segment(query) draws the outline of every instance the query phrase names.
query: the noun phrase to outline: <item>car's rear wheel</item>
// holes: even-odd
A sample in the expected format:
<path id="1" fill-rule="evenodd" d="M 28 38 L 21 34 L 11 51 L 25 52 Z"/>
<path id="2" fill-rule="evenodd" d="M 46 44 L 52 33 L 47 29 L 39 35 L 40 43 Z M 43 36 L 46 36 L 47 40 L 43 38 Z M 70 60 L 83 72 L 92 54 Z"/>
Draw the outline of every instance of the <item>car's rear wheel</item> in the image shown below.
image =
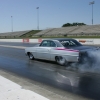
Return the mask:
<path id="1" fill-rule="evenodd" d="M 64 57 L 60 56 L 56 56 L 55 59 L 58 64 L 63 65 L 67 65 L 68 63 Z"/>
<path id="2" fill-rule="evenodd" d="M 29 59 L 32 60 L 34 59 L 34 57 L 32 53 L 28 53 Z"/>

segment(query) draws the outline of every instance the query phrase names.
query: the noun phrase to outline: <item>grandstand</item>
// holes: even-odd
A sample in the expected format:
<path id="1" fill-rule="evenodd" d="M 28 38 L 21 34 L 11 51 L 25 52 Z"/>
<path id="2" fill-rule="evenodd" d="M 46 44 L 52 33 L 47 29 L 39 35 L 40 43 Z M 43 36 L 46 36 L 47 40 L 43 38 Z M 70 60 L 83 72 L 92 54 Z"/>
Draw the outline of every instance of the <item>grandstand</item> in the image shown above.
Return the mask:
<path id="1" fill-rule="evenodd" d="M 27 31 L 22 31 L 10 32 L 4 33 L 0 33 L 0 37 L 2 38 L 7 37 L 19 37 L 33 30 L 29 30 Z"/>
<path id="2" fill-rule="evenodd" d="M 75 33 L 73 34 L 78 33 L 91 33 L 89 34 L 94 33 L 100 33 L 100 25 L 88 25 L 84 26 L 81 26 L 79 29 L 72 32 L 70 33 L 72 34 Z"/>
<path id="3" fill-rule="evenodd" d="M 57 35 L 61 36 L 59 35 L 64 35 L 69 32 L 69 33 L 73 30 L 77 29 L 79 27 L 76 26 L 72 26 L 74 27 L 68 27 L 64 28 L 66 27 L 60 28 L 53 28 L 44 30 L 38 33 L 33 35 L 33 37 L 36 36 L 59 36 Z"/>
<path id="4" fill-rule="evenodd" d="M 58 36 L 100 36 L 100 25 L 86 25 L 82 26 L 73 26 L 67 27 L 57 28 L 47 29 L 42 31 L 38 33 L 33 35 L 34 38 L 36 36 L 43 37 Z"/>
<path id="5" fill-rule="evenodd" d="M 37 33 L 38 34 L 34 34 L 34 36 L 42 36 L 48 33 L 49 32 L 50 32 L 56 28 L 49 28 L 51 29 L 47 29 Z"/>
<path id="6" fill-rule="evenodd" d="M 81 36 L 100 36 L 100 25 L 85 25 L 83 26 L 74 26 L 66 27 L 56 28 L 52 28 L 44 30 L 40 31 L 42 30 L 32 30 L 22 31 L 10 32 L 4 33 L 0 33 L 0 38 L 23 38 L 38 37 L 63 37 L 68 36 L 66 37 L 70 36 L 68 37 L 72 36 L 76 36 L 74 37 Z"/>

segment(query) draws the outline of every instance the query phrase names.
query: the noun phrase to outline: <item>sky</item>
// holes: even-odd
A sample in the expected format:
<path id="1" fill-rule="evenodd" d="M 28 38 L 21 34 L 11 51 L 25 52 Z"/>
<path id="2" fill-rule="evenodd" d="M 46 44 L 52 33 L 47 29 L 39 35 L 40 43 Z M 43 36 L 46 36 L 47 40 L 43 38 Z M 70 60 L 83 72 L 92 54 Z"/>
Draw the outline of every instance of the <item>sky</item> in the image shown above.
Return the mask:
<path id="1" fill-rule="evenodd" d="M 62 27 L 63 24 L 68 23 L 78 22 L 80 23 L 82 22 L 88 25 L 91 25 L 92 23 L 92 5 L 89 5 L 89 2 L 92 2 L 92 0 L 0 0 L 0 33 L 15 31 L 33 30 L 36 30 L 38 25 L 40 26 L 39 27 L 39 29 L 44 30 L 42 29 L 53 28 L 57 28 Z M 93 24 L 100 24 L 100 0 L 94 0 L 95 2 L 95 4 L 93 6 Z M 38 7 L 39 7 L 39 9 L 35 9 Z M 40 15 L 37 15 L 37 11 L 38 13 Z M 38 23 L 38 19 L 39 21 L 39 25 Z"/>

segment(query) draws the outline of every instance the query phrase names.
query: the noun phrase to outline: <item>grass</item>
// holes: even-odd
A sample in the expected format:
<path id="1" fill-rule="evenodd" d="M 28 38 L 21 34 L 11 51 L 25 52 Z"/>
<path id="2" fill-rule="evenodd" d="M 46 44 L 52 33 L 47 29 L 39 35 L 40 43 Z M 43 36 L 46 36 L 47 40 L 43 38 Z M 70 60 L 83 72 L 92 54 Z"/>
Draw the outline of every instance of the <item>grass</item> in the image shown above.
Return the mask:
<path id="1" fill-rule="evenodd" d="M 22 38 L 30 38 L 35 34 L 41 31 L 42 30 L 33 30 L 19 37 Z"/>

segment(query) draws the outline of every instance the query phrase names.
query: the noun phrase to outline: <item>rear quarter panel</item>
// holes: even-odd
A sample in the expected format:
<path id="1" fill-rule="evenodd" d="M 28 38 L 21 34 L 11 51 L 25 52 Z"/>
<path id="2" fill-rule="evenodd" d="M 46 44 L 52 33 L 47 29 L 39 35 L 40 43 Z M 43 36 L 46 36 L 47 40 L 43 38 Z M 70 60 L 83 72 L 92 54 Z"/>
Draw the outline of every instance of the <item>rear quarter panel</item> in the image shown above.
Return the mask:
<path id="1" fill-rule="evenodd" d="M 71 50 L 69 49 L 67 50 L 63 48 L 58 49 L 60 48 L 55 48 L 51 50 L 51 60 L 55 61 L 55 57 L 58 56 L 63 56 L 67 61 L 72 62 L 78 62 L 79 54 L 80 53 L 76 50 Z"/>

